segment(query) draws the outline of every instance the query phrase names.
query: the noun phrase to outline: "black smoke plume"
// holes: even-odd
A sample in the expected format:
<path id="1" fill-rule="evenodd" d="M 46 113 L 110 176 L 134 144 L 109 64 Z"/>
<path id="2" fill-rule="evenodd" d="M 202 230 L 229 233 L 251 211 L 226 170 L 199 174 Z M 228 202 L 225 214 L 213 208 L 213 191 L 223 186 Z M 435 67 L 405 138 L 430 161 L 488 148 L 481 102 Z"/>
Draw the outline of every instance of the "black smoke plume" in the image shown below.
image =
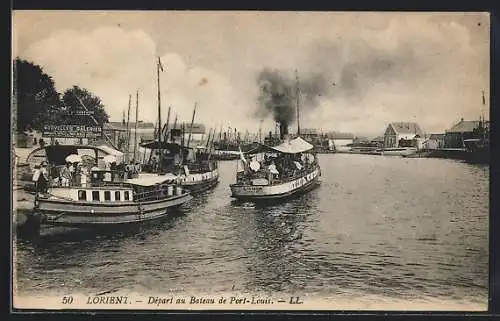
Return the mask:
<path id="1" fill-rule="evenodd" d="M 260 93 L 258 99 L 258 108 L 255 114 L 258 118 L 262 119 L 271 115 L 275 121 L 284 126 L 288 126 L 296 120 L 297 92 L 297 88 L 299 93 L 300 113 L 306 113 L 317 106 L 319 97 L 328 94 L 329 83 L 323 75 L 316 73 L 298 73 L 298 81 L 294 72 L 288 72 L 271 69 L 264 69 L 259 74 L 257 78 L 257 83 L 260 89 Z"/>

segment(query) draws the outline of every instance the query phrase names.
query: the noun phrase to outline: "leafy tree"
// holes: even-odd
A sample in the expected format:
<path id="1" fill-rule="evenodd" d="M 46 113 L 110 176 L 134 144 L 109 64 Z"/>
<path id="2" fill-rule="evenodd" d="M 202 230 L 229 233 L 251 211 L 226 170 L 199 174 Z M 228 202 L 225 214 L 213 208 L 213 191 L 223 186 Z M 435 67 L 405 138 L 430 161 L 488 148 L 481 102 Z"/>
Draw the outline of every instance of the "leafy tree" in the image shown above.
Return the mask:
<path id="1" fill-rule="evenodd" d="M 91 126 L 96 125 L 91 116 L 78 114 L 86 111 L 82 105 L 82 102 L 88 111 L 93 112 L 92 117 L 101 125 L 109 121 L 109 116 L 106 112 L 100 98 L 94 95 L 85 89 L 81 88 L 77 86 L 73 86 L 72 88 L 66 90 L 63 95 L 63 109 L 65 112 L 65 116 L 60 116 L 60 124 L 78 124 Z"/>
<path id="2" fill-rule="evenodd" d="M 14 80 L 13 85 L 16 101 L 16 116 L 17 132 L 23 132 L 30 129 L 41 129 L 43 125 L 48 119 L 48 115 L 54 115 L 60 108 L 59 96 L 55 88 L 52 78 L 44 72 L 41 67 L 25 60 L 16 57 L 14 64 Z"/>

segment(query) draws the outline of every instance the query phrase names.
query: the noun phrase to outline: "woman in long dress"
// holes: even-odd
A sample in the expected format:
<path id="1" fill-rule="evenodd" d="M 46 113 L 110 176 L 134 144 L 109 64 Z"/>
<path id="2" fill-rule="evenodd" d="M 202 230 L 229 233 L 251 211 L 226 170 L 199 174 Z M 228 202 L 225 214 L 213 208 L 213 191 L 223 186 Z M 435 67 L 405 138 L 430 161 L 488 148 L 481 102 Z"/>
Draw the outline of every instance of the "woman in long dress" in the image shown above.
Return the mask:
<path id="1" fill-rule="evenodd" d="M 105 164 L 105 169 L 106 171 L 104 175 L 104 181 L 107 182 L 111 182 L 112 178 L 111 176 L 111 172 L 109 172 L 111 169 L 111 164 L 107 162 Z"/>
<path id="2" fill-rule="evenodd" d="M 87 185 L 89 173 L 87 166 L 85 164 L 83 165 L 82 165 L 80 173 L 80 183 L 82 187 L 87 187 Z"/>

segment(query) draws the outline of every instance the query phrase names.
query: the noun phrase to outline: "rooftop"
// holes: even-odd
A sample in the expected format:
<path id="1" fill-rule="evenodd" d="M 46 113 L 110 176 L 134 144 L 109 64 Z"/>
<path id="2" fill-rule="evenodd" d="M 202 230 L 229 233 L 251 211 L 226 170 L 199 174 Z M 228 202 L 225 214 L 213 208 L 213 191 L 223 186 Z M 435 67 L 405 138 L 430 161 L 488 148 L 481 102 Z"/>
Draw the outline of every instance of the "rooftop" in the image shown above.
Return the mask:
<path id="1" fill-rule="evenodd" d="M 354 139 L 354 135 L 349 133 L 335 132 L 331 132 L 327 134 L 327 137 L 331 139 Z"/>
<path id="2" fill-rule="evenodd" d="M 370 141 L 373 142 L 384 142 L 385 140 L 384 136 L 378 136 L 374 138 Z"/>
<path id="3" fill-rule="evenodd" d="M 480 122 L 478 121 L 471 121 L 463 120 L 463 118 L 460 122 L 455 125 L 450 129 L 445 132 L 448 133 L 458 133 L 471 132 L 475 129 L 474 128 L 478 127 Z"/>
<path id="4" fill-rule="evenodd" d="M 118 122 L 111 122 L 104 124 L 104 129 L 120 131 L 126 131 L 127 128 L 126 123 Z M 137 122 L 137 129 L 149 129 L 153 131 L 157 125 L 151 122 Z M 195 123 L 193 125 L 193 129 L 192 134 L 205 134 L 205 127 L 203 124 Z M 129 129 L 132 130 L 135 128 L 135 122 L 129 122 Z M 186 133 L 189 133 L 190 124 L 186 124 Z M 179 129 L 181 128 L 181 124 L 177 122 L 175 128 Z M 172 123 L 169 124 L 170 129 L 172 129 Z M 163 127 L 166 124 L 162 124 Z"/>
<path id="5" fill-rule="evenodd" d="M 417 123 L 411 122 L 393 122 L 389 124 L 391 125 L 394 130 L 397 134 L 413 134 L 418 135 L 421 137 L 425 136 L 424 135 L 421 129 Z"/>
<path id="6" fill-rule="evenodd" d="M 429 139 L 443 139 L 445 135 L 446 134 L 430 134 Z"/>
<path id="7" fill-rule="evenodd" d="M 192 134 L 205 134 L 206 130 L 206 129 L 205 125 L 198 123 L 193 123 L 192 130 Z M 191 126 L 190 122 L 189 124 L 185 124 L 185 133 L 189 133 L 189 129 Z M 181 124 L 177 123 L 175 127 L 177 129 L 181 129 Z"/>
<path id="8" fill-rule="evenodd" d="M 126 131 L 127 127 L 126 123 L 118 122 L 110 122 L 104 124 L 104 129 L 116 130 L 121 131 Z M 155 125 L 153 123 L 149 122 L 138 122 L 137 124 L 137 128 L 140 129 L 154 129 Z M 130 122 L 129 125 L 129 129 L 134 129 L 135 127 L 135 122 Z"/>

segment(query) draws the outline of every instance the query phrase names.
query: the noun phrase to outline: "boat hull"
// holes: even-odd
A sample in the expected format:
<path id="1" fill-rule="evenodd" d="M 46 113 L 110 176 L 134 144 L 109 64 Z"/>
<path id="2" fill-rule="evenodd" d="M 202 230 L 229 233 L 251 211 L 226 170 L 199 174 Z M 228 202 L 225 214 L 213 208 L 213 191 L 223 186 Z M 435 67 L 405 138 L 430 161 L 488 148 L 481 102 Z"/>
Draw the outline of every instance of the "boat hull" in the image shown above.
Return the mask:
<path id="1" fill-rule="evenodd" d="M 50 226 L 60 226 L 84 228 L 98 227 L 139 223 L 158 219 L 167 216 L 170 210 L 184 204 L 192 198 L 191 194 L 187 193 L 180 195 L 163 199 L 139 203 L 134 202 L 120 203 L 113 202 L 107 203 L 79 202 L 60 200 L 49 200 L 39 199 L 36 212 L 40 214 L 41 225 Z"/>
<path id="2" fill-rule="evenodd" d="M 218 185 L 219 181 L 219 177 L 218 176 L 205 180 L 201 181 L 189 182 L 184 182 L 181 184 L 183 188 L 189 190 L 191 194 L 197 194 L 214 188 Z"/>
<path id="3" fill-rule="evenodd" d="M 231 189 L 231 197 L 243 201 L 265 201 L 285 199 L 301 194 L 306 193 L 316 188 L 319 184 L 320 169 L 316 168 L 311 172 L 306 175 L 291 181 L 280 184 L 259 186 L 253 185 L 232 184 L 230 187 Z"/>
<path id="4" fill-rule="evenodd" d="M 415 148 L 393 148 L 395 149 L 390 149 L 378 150 L 378 152 L 380 152 L 382 156 L 407 156 L 412 155 L 417 153 L 419 151 Z"/>

